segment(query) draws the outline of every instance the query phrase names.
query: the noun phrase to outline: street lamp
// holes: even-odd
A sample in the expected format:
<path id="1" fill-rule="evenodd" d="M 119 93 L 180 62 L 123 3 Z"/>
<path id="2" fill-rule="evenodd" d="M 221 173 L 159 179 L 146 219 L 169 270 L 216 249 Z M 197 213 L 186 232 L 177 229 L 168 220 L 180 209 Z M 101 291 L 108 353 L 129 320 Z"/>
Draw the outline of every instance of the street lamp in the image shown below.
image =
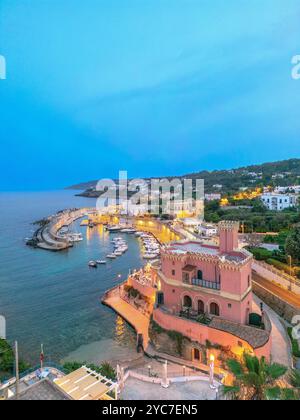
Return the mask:
<path id="1" fill-rule="evenodd" d="M 292 256 L 290 255 L 288 255 L 290 270 L 290 276 L 291 278 L 292 276 Z M 290 278 L 290 290 L 292 290 L 292 279 Z"/>
<path id="2" fill-rule="evenodd" d="M 210 388 L 212 389 L 216 389 L 215 385 L 214 384 L 214 367 L 215 357 L 212 353 L 210 356 Z"/>

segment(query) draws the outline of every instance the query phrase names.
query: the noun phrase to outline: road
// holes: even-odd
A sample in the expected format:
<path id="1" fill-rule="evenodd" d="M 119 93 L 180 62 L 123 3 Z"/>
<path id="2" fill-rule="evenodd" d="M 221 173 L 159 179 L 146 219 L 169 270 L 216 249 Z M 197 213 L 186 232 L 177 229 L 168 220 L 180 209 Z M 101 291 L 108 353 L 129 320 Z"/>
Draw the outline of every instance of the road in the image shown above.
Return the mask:
<path id="1" fill-rule="evenodd" d="M 279 297 L 279 298 L 295 307 L 300 309 L 300 295 L 297 295 L 294 293 L 282 288 L 274 283 L 262 277 L 256 273 L 253 272 L 252 277 L 254 282 L 255 282 L 271 292 L 275 295 Z"/>

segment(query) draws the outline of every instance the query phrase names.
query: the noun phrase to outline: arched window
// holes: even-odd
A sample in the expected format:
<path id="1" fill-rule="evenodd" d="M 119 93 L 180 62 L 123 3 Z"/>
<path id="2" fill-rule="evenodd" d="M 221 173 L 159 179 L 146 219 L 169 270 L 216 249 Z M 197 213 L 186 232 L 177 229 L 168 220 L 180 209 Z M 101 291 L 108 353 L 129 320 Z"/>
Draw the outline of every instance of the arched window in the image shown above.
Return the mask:
<path id="1" fill-rule="evenodd" d="M 183 306 L 188 308 L 192 308 L 192 300 L 190 296 L 186 295 L 187 296 L 184 296 L 183 302 Z"/>
<path id="2" fill-rule="evenodd" d="M 205 310 L 204 302 L 202 300 L 198 300 L 198 314 L 201 315 L 199 314 L 204 314 Z"/>
<path id="3" fill-rule="evenodd" d="M 197 279 L 202 280 L 203 278 L 203 272 L 200 270 L 198 270 L 197 273 Z"/>
<path id="4" fill-rule="evenodd" d="M 219 305 L 214 302 L 213 301 L 210 305 L 210 314 L 212 315 L 219 316 L 220 314 L 220 312 Z"/>

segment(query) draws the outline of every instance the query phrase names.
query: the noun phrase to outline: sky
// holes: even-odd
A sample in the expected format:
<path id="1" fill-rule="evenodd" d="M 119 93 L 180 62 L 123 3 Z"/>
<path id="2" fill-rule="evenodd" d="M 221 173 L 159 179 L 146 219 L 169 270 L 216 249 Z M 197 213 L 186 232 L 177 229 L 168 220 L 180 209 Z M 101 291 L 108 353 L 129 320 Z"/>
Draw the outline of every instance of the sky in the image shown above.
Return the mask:
<path id="1" fill-rule="evenodd" d="M 127 170 L 129 177 L 180 175 L 206 169 L 210 170 L 237 167 L 250 164 L 299 157 L 300 131 L 300 81 L 291 77 L 292 57 L 300 53 L 300 0 L 26 0 L 0 0 L 0 53 L 6 60 L 7 80 L 0 80 L 0 165 L 1 169 L 0 190 L 36 190 L 60 188 L 83 181 L 117 176 L 119 170 Z"/>

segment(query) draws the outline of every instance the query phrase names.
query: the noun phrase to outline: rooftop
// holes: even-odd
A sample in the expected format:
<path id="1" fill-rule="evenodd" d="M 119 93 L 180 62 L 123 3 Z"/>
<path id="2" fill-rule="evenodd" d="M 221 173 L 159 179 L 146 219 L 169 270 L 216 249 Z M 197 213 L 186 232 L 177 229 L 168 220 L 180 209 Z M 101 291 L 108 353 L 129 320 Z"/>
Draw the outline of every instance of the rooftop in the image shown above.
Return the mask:
<path id="1" fill-rule="evenodd" d="M 18 398 L 15 396 L 10 399 L 15 400 L 17 399 L 20 400 L 68 400 L 70 399 L 65 393 L 60 390 L 48 379 L 45 379 L 29 387 L 19 394 Z"/>
<path id="2" fill-rule="evenodd" d="M 210 245 L 206 245 L 201 242 L 193 241 L 186 242 L 180 242 L 174 243 L 169 246 L 165 248 L 165 251 L 172 254 L 182 255 L 190 253 L 193 253 L 218 257 L 226 261 L 239 263 L 245 260 L 249 257 L 248 253 L 244 250 L 237 251 L 229 254 L 225 254 L 220 252 L 219 247 Z"/>
<path id="3" fill-rule="evenodd" d="M 82 366 L 81 368 L 61 378 L 55 380 L 55 384 L 65 393 L 70 396 L 70 399 L 77 400 L 91 400 L 110 399 L 114 399 L 107 395 L 108 393 L 116 388 L 117 384 L 105 377 L 93 371 L 85 366 Z"/>

